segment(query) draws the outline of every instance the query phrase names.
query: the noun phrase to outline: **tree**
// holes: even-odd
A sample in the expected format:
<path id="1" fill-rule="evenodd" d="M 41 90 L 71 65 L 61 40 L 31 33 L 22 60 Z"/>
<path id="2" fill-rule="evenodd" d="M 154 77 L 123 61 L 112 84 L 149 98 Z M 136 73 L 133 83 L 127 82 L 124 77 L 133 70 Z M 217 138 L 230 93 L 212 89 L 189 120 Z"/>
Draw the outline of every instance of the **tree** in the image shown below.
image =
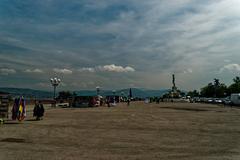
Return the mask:
<path id="1" fill-rule="evenodd" d="M 220 83 L 219 79 L 214 78 L 214 84 L 215 86 L 219 86 L 220 84 Z"/>
<path id="2" fill-rule="evenodd" d="M 186 93 L 181 91 L 179 91 L 181 97 L 185 97 L 186 95 Z"/>
<path id="3" fill-rule="evenodd" d="M 220 83 L 219 79 L 214 78 L 216 79 L 214 79 L 214 84 L 212 83 L 210 83 L 206 86 L 201 89 L 201 96 L 206 97 L 215 97 L 219 98 L 221 97 L 225 97 L 225 93 L 227 92 L 227 87 L 224 83 Z"/>
<path id="4" fill-rule="evenodd" d="M 240 76 L 239 78 L 238 76 L 234 78 L 233 81 L 234 83 L 229 86 L 228 89 L 228 93 L 229 95 L 233 93 L 240 93 Z"/>
<path id="5" fill-rule="evenodd" d="M 215 96 L 216 94 L 216 97 L 221 98 L 226 96 L 227 90 L 227 86 L 225 84 L 221 83 L 218 87 L 217 85 Z"/>
<path id="6" fill-rule="evenodd" d="M 62 100 L 67 100 L 73 96 L 73 94 L 69 91 L 61 91 L 60 93 L 59 91 L 59 96 L 56 98 Z"/>
<path id="7" fill-rule="evenodd" d="M 240 83 L 240 77 L 237 76 L 233 79 L 234 83 Z"/>
<path id="8" fill-rule="evenodd" d="M 208 85 L 202 88 L 201 89 L 201 96 L 206 97 L 213 97 L 213 96 L 215 92 L 214 85 L 211 83 L 208 84 Z"/>
<path id="9" fill-rule="evenodd" d="M 194 97 L 199 97 L 200 93 L 196 90 L 192 91 L 189 91 L 187 94 L 187 96 Z"/>

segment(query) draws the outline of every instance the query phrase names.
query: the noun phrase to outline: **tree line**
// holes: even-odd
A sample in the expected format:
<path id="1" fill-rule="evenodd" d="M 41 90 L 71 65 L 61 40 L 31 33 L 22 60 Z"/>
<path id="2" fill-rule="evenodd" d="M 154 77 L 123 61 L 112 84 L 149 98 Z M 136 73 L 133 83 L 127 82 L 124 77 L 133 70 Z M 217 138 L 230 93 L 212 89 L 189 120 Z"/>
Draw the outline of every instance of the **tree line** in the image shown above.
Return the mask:
<path id="1" fill-rule="evenodd" d="M 240 76 L 239 78 L 238 76 L 233 79 L 233 83 L 232 84 L 228 86 L 220 81 L 219 79 L 215 78 L 214 78 L 213 82 L 208 83 L 207 85 L 201 88 L 200 92 L 199 92 L 196 90 L 188 92 L 188 94 L 186 95 L 193 97 L 212 97 L 221 98 L 229 96 L 233 93 L 240 93 Z"/>

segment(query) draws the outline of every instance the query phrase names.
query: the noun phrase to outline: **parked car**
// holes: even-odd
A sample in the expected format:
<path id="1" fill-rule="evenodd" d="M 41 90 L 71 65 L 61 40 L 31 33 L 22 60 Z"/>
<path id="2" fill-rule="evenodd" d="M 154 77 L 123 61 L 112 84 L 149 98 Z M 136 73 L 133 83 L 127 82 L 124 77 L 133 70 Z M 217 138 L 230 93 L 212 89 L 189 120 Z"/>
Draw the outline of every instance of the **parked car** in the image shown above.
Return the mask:
<path id="1" fill-rule="evenodd" d="M 65 103 L 57 103 L 56 106 L 59 107 L 69 107 L 69 103 L 67 102 Z"/>
<path id="2" fill-rule="evenodd" d="M 222 101 L 224 100 L 220 99 L 217 98 L 212 101 L 217 104 L 222 104 L 224 102 Z"/>
<path id="3" fill-rule="evenodd" d="M 225 99 L 224 97 L 223 104 L 226 105 L 231 105 L 232 103 L 230 99 L 230 97 L 226 97 Z"/>
<path id="4" fill-rule="evenodd" d="M 210 98 L 208 98 L 206 102 L 209 103 L 214 103 L 214 99 Z"/>

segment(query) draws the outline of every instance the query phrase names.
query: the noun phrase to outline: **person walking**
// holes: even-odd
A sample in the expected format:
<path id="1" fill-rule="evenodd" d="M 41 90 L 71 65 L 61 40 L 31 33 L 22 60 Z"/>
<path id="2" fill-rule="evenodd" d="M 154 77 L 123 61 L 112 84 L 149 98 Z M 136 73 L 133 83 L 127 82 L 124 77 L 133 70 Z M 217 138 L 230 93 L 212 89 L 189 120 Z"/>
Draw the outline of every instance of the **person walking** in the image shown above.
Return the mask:
<path id="1" fill-rule="evenodd" d="M 110 98 L 107 98 L 106 101 L 108 107 L 112 107 L 110 105 Z"/>
<path id="2" fill-rule="evenodd" d="M 36 120 L 42 120 L 44 115 L 45 110 L 43 105 L 40 100 L 39 102 L 35 103 L 35 106 L 33 112 L 33 117 L 36 117 Z"/>
<path id="3" fill-rule="evenodd" d="M 127 103 L 128 106 L 130 106 L 130 98 L 128 98 Z"/>

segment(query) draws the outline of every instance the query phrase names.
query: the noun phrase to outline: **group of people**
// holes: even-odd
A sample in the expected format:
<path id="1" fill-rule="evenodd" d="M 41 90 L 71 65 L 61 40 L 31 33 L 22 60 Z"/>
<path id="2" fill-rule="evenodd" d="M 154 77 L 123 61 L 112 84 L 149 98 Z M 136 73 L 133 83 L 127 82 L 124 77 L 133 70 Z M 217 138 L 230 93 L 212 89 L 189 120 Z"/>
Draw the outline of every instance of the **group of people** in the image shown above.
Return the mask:
<path id="1" fill-rule="evenodd" d="M 106 103 L 108 107 L 111 107 L 111 103 L 113 106 L 117 104 L 116 103 L 114 100 L 113 103 L 110 99 L 106 99 L 105 103 Z M 130 106 L 131 99 L 129 97 L 126 102 L 127 102 L 127 106 Z"/>
<path id="2" fill-rule="evenodd" d="M 26 117 L 27 112 L 26 111 L 26 103 L 24 98 L 22 97 L 18 98 L 15 98 L 14 103 L 12 109 L 12 120 L 14 120 L 23 121 Z M 43 119 L 44 114 L 45 110 L 43 104 L 42 105 L 41 101 L 36 101 L 35 104 L 33 111 L 33 117 L 36 117 L 36 120 L 40 120 Z"/>
<path id="3" fill-rule="evenodd" d="M 14 103 L 12 109 L 12 120 L 16 120 L 20 121 L 24 120 L 24 119 L 26 116 L 26 106 L 25 99 L 22 97 L 18 97 L 20 98 L 15 98 Z"/>

